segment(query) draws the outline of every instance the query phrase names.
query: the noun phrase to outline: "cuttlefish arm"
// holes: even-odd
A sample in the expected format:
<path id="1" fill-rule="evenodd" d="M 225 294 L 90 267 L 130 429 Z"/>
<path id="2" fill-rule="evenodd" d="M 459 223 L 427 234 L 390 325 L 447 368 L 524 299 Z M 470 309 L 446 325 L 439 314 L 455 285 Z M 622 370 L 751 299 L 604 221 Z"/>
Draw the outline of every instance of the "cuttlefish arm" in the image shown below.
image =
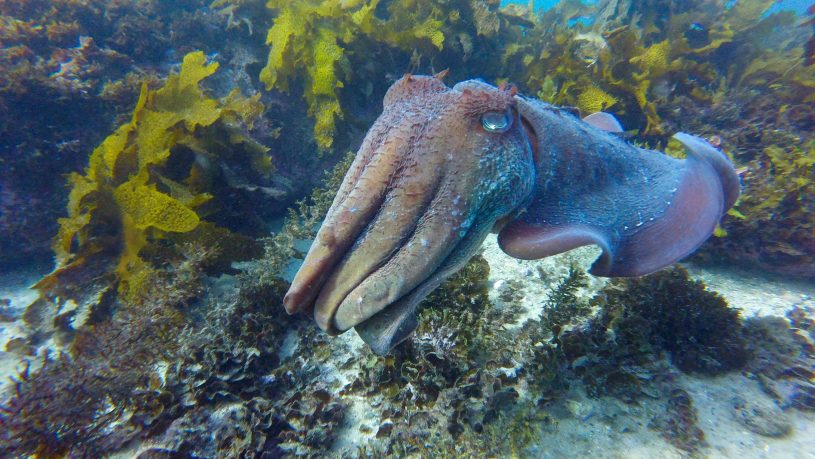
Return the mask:
<path id="1" fill-rule="evenodd" d="M 469 260 L 491 230 L 500 229 L 499 244 L 508 254 L 520 258 L 541 258 L 582 245 L 597 244 L 604 250 L 591 272 L 606 276 L 640 275 L 656 270 L 690 253 L 711 234 L 717 221 L 738 195 L 738 180 L 728 159 L 701 139 L 681 133 L 676 137 L 688 147 L 688 159 L 680 160 L 632 146 L 591 124 L 619 129 L 602 116 L 583 121 L 550 105 L 518 96 L 513 88 L 497 88 L 473 79 L 449 88 L 439 78 L 406 75 L 387 91 L 383 112 L 368 133 L 283 303 L 289 313 L 311 313 L 320 327 L 333 335 L 354 328 L 376 353 L 385 354 L 416 329 L 415 305 Z"/>
<path id="2" fill-rule="evenodd" d="M 312 313 L 319 327 L 334 335 L 355 327 L 375 351 L 385 353 L 415 329 L 414 308 L 432 289 L 466 263 L 498 220 L 516 211 L 531 196 L 534 180 L 534 167 L 530 145 L 521 122 L 514 90 L 471 81 L 448 88 L 439 78 L 407 75 L 392 86 L 385 97 L 383 112 L 369 131 L 284 301 L 287 311 Z"/>
<path id="3" fill-rule="evenodd" d="M 592 267 L 591 273 L 600 276 L 636 276 L 650 273 L 669 265 L 690 254 L 712 234 L 723 213 L 733 205 L 740 192 L 738 176 L 726 156 L 699 137 L 678 132 L 674 137 L 686 147 L 687 159 L 675 159 L 660 153 L 635 147 L 616 136 L 595 128 L 591 119 L 585 122 L 552 106 L 536 100 L 521 99 L 518 105 L 536 143 L 536 188 L 532 200 L 521 215 L 502 229 L 499 235 L 499 245 L 509 255 L 524 259 L 537 259 L 563 252 L 582 245 L 596 244 L 604 251 Z M 602 125 L 608 125 L 607 118 L 600 118 Z"/>

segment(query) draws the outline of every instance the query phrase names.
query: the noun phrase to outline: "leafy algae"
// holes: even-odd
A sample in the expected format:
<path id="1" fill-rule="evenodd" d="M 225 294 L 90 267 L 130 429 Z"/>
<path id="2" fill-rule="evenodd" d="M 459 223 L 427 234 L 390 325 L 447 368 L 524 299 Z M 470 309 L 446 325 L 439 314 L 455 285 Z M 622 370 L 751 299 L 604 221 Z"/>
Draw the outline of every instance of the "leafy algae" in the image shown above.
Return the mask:
<path id="1" fill-rule="evenodd" d="M 55 296 L 61 278 L 67 281 L 72 271 L 82 271 L 88 263 L 100 263 L 107 258 L 115 260 L 119 289 L 126 295 L 138 295 L 139 283 L 131 284 L 133 280 L 143 279 L 152 268 L 139 255 L 153 240 L 169 237 L 174 233 L 189 233 L 199 228 L 201 221 L 196 209 L 214 197 L 192 180 L 200 166 L 194 162 L 190 165 L 188 176 L 178 183 L 165 176 L 163 168 L 177 148 L 185 146 L 194 150 L 207 129 L 219 121 L 227 126 L 242 123 L 249 126 L 263 111 L 258 96 L 243 99 L 235 91 L 222 101 L 209 98 L 198 85 L 217 70 L 218 63 L 208 63 L 201 51 L 185 55 L 179 74 L 169 76 L 163 88 L 153 91 L 142 85 L 141 94 L 129 122 L 122 125 L 92 152 L 85 174 L 72 173 L 68 179 L 72 187 L 68 202 L 68 217 L 60 219 L 60 229 L 54 243 L 59 268 L 36 286 L 47 296 Z M 270 165 L 264 148 L 247 149 L 250 159 L 268 170 Z M 234 144 L 251 143 L 247 137 L 235 136 Z"/>

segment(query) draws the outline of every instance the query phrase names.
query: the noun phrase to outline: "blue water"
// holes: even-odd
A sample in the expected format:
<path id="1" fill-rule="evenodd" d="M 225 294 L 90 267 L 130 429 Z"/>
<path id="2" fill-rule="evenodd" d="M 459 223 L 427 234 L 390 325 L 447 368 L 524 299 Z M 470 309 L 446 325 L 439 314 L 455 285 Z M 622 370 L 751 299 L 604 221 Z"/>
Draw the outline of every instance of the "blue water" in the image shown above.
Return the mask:
<path id="1" fill-rule="evenodd" d="M 806 10 L 812 4 L 812 0 L 779 0 L 776 5 L 772 8 L 771 12 L 785 10 L 789 10 L 794 11 L 799 14 L 803 14 Z M 559 3 L 559 0 L 539 0 L 534 2 L 535 11 L 544 11 L 549 9 Z M 518 0 L 502 0 L 502 5 L 517 4 L 528 5 L 528 1 Z M 584 2 L 588 4 L 594 4 L 597 2 L 591 0 Z"/>
<path id="2" fill-rule="evenodd" d="M 547 10 L 551 8 L 559 2 L 559 0 L 545 0 L 541 1 L 535 1 L 534 6 L 536 11 Z M 510 0 L 502 0 L 502 6 L 510 4 L 517 4 L 528 5 L 528 2 L 517 0 L 516 1 Z"/>

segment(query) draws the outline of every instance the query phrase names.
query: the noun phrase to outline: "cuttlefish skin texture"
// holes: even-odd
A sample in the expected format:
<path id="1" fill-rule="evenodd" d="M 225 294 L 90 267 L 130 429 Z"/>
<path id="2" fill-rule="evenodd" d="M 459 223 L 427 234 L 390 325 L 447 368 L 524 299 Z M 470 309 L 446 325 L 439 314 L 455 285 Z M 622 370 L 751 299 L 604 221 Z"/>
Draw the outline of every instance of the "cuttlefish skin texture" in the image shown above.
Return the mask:
<path id="1" fill-rule="evenodd" d="M 473 79 L 449 88 L 437 77 L 407 75 L 395 83 L 385 96 L 383 112 L 368 132 L 284 301 L 287 313 L 312 313 L 319 327 L 333 335 L 354 328 L 376 353 L 385 354 L 416 328 L 415 305 L 469 260 L 492 229 L 499 230 L 499 242 L 504 252 L 523 259 L 541 258 L 587 244 L 598 244 L 604 252 L 592 268 L 593 274 L 607 276 L 640 275 L 660 269 L 689 254 L 709 237 L 721 216 L 739 195 L 739 183 L 733 167 L 724 155 L 699 138 L 678 133 L 677 137 L 688 149 L 688 159 L 680 160 L 633 146 L 553 106 L 519 96 L 513 88 L 497 88 Z"/>

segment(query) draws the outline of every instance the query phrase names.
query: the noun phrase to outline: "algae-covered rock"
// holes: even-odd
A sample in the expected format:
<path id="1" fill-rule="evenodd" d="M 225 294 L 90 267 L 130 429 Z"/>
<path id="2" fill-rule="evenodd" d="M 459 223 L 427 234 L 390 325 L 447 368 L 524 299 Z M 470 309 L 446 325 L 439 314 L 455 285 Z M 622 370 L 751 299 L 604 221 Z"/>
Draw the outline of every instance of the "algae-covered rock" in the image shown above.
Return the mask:
<path id="1" fill-rule="evenodd" d="M 665 440 L 681 450 L 694 453 L 706 445 L 705 433 L 698 425 L 698 416 L 691 396 L 685 391 L 681 389 L 675 389 L 672 393 L 665 406 L 665 411 L 654 418 L 648 426 L 660 432 Z"/>
<path id="2" fill-rule="evenodd" d="M 596 300 L 602 305 L 604 319 L 614 334 L 618 345 L 637 349 L 648 345 L 663 349 L 670 353 L 672 362 L 683 371 L 710 374 L 717 374 L 741 368 L 745 365 L 749 357 L 738 310 L 729 307 L 723 298 L 714 292 L 709 291 L 702 282 L 691 280 L 685 268 L 673 267 L 645 277 L 613 281 Z"/>
<path id="3" fill-rule="evenodd" d="M 737 395 L 732 401 L 732 412 L 735 419 L 741 424 L 750 430 L 760 435 L 770 437 L 782 437 L 788 434 L 792 430 L 792 426 L 787 417 L 781 409 L 770 400 L 764 400 L 754 399 L 748 400 Z"/>
<path id="4" fill-rule="evenodd" d="M 792 320 L 772 316 L 747 319 L 745 326 L 746 337 L 752 357 L 746 369 L 757 379 L 764 391 L 783 408 L 791 407 L 810 411 L 815 410 L 815 385 L 812 381 L 815 377 L 815 346 L 810 338 L 805 337 L 797 326 L 805 327 L 810 326 L 800 309 L 796 308 L 788 313 Z"/>

